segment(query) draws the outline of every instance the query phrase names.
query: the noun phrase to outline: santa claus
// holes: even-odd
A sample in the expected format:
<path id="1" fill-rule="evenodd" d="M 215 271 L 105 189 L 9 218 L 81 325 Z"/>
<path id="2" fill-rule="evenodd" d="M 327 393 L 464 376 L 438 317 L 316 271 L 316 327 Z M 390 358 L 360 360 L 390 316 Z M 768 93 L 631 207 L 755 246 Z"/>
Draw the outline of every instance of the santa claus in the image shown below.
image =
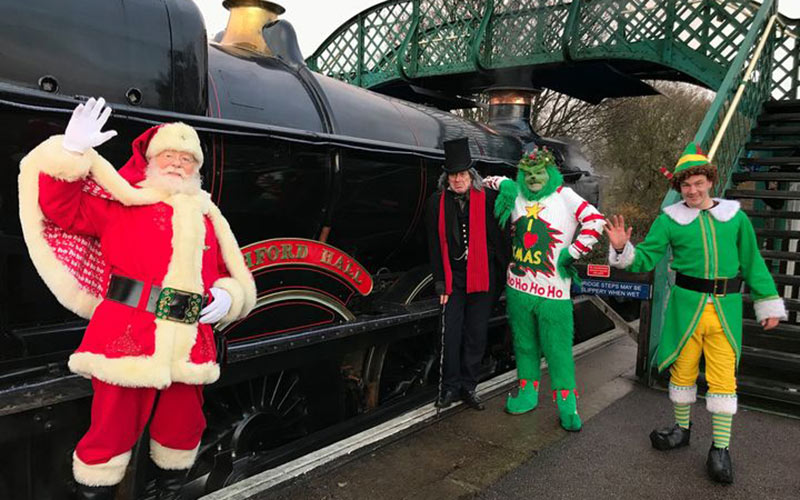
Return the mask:
<path id="1" fill-rule="evenodd" d="M 228 224 L 201 185 L 199 170 L 204 157 L 196 131 L 181 122 L 151 127 L 133 142 L 133 156 L 118 172 L 93 149 L 116 135 L 115 131 L 101 131 L 112 111 L 102 99 L 91 99 L 75 109 L 63 136 L 52 136 L 22 159 L 19 180 L 21 220 L 30 255 L 43 279 L 62 304 L 90 321 L 79 347 L 69 358 L 69 369 L 91 379 L 94 391 L 90 428 L 77 445 L 72 460 L 79 498 L 112 498 L 128 464 L 133 446 L 150 420 L 150 455 L 158 470 L 158 498 L 176 498 L 186 473 L 194 462 L 205 425 L 202 409 L 202 387 L 220 377 L 212 324 L 244 318 L 255 304 L 255 285 Z"/>

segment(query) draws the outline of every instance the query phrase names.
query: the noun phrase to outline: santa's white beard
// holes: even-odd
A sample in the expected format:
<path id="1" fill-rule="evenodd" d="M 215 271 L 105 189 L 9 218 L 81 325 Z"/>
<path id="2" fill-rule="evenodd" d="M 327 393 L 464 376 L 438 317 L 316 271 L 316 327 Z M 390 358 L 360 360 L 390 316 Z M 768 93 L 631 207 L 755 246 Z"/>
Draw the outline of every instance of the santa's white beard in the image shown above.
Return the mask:
<path id="1" fill-rule="evenodd" d="M 201 190 L 201 184 L 202 180 L 198 170 L 191 174 L 187 175 L 183 170 L 177 169 L 171 171 L 177 173 L 181 176 L 167 174 L 153 163 L 147 165 L 146 174 L 146 179 L 140 183 L 141 186 L 155 189 L 172 194 L 198 194 Z"/>

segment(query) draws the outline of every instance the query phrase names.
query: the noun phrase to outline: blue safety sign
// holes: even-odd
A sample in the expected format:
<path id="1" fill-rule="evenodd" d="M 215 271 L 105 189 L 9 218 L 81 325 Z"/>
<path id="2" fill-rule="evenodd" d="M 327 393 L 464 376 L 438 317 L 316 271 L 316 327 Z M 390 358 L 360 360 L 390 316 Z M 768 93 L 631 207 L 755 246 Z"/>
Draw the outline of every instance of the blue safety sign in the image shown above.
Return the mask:
<path id="1" fill-rule="evenodd" d="M 573 285 L 573 293 L 614 296 L 643 300 L 649 300 L 651 297 L 651 285 L 646 283 L 626 282 L 587 279 L 583 279 L 580 291 L 575 290 Z"/>

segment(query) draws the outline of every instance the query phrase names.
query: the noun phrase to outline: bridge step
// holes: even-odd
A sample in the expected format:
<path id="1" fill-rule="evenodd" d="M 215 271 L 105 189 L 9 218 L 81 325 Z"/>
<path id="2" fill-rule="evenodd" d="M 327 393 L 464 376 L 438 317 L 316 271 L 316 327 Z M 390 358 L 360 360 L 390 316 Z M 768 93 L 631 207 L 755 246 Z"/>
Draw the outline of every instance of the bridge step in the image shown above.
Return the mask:
<path id="1" fill-rule="evenodd" d="M 742 403 L 750 403 L 750 399 L 754 398 L 758 399 L 758 406 L 770 406 L 770 403 L 775 403 L 787 405 L 782 407 L 780 406 L 774 408 L 779 411 L 796 410 L 797 405 L 800 405 L 800 385 L 787 381 L 776 381 L 771 378 L 763 378 L 750 375 L 740 374 L 737 378 L 737 391 L 742 398 Z M 765 401 L 767 405 L 762 404 Z"/>
<path id="2" fill-rule="evenodd" d="M 790 135 L 800 135 L 800 127 L 796 126 L 771 126 L 760 126 L 753 129 L 752 132 L 753 135 L 763 136 Z"/>
<path id="3" fill-rule="evenodd" d="M 742 357 L 741 362 L 746 363 L 751 366 L 758 366 L 767 367 L 771 370 L 778 370 L 795 373 L 800 373 L 800 354 L 794 354 L 747 346 L 743 346 L 741 355 Z"/>
<path id="4" fill-rule="evenodd" d="M 766 250 L 762 250 L 761 254 L 764 259 L 775 260 L 800 261 L 800 252 L 778 251 Z"/>
<path id="5" fill-rule="evenodd" d="M 743 319 L 743 345 L 787 353 L 800 355 L 800 326 L 786 323 L 781 323 L 775 328 L 765 332 L 759 322 L 754 319 Z"/>
<path id="6" fill-rule="evenodd" d="M 734 199 L 769 199 L 792 200 L 800 200 L 800 191 L 765 190 L 745 190 L 733 189 L 726 191 L 726 197 Z"/>
<path id="7" fill-rule="evenodd" d="M 760 123 L 776 123 L 774 122 L 782 123 L 794 121 L 800 121 L 800 112 L 787 112 L 783 113 L 777 112 L 775 113 L 766 113 L 759 116 L 758 121 Z"/>
<path id="8" fill-rule="evenodd" d="M 772 229 L 766 229 L 757 228 L 755 231 L 757 236 L 773 238 L 800 238 L 800 231 L 796 230 Z"/>
<path id="9" fill-rule="evenodd" d="M 755 218 L 784 219 L 800 219 L 800 212 L 776 210 L 755 210 L 746 208 L 742 210 L 750 217 Z"/>
<path id="10" fill-rule="evenodd" d="M 800 141 L 795 140 L 793 141 L 774 141 L 754 141 L 748 142 L 745 146 L 747 150 L 752 151 L 790 150 L 800 150 Z"/>
<path id="11" fill-rule="evenodd" d="M 800 156 L 776 157 L 761 158 L 757 157 L 752 157 L 740 158 L 739 164 L 743 166 L 755 165 L 774 166 L 789 166 L 800 167 Z"/>
<path id="12" fill-rule="evenodd" d="M 782 100 L 778 101 L 770 101 L 766 102 L 764 107 L 764 111 L 768 112 L 787 113 L 795 112 L 800 112 L 800 100 Z"/>
<path id="13" fill-rule="evenodd" d="M 800 181 L 800 172 L 769 171 L 771 172 L 746 172 L 736 173 L 732 175 L 732 181 L 736 183 L 752 181 Z"/>

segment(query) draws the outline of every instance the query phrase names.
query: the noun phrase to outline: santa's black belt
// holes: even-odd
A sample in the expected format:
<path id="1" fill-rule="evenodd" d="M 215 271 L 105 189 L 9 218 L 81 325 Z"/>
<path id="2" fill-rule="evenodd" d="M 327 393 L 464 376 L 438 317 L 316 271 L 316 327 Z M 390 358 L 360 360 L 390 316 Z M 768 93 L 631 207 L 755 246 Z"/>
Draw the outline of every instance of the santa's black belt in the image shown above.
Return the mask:
<path id="1" fill-rule="evenodd" d="M 722 296 L 732 293 L 741 293 L 742 278 L 728 278 L 706 279 L 693 277 L 680 273 L 676 273 L 676 279 L 675 284 L 682 288 L 702 293 L 709 293 L 718 296 Z"/>
<path id="2" fill-rule="evenodd" d="M 190 324 L 197 322 L 203 305 L 203 295 L 167 287 L 163 288 L 152 284 L 147 302 L 142 309 L 155 314 L 156 318 Z M 144 282 L 112 273 L 106 296 L 110 300 L 124 304 L 134 308 L 138 308 L 145 286 Z"/>

